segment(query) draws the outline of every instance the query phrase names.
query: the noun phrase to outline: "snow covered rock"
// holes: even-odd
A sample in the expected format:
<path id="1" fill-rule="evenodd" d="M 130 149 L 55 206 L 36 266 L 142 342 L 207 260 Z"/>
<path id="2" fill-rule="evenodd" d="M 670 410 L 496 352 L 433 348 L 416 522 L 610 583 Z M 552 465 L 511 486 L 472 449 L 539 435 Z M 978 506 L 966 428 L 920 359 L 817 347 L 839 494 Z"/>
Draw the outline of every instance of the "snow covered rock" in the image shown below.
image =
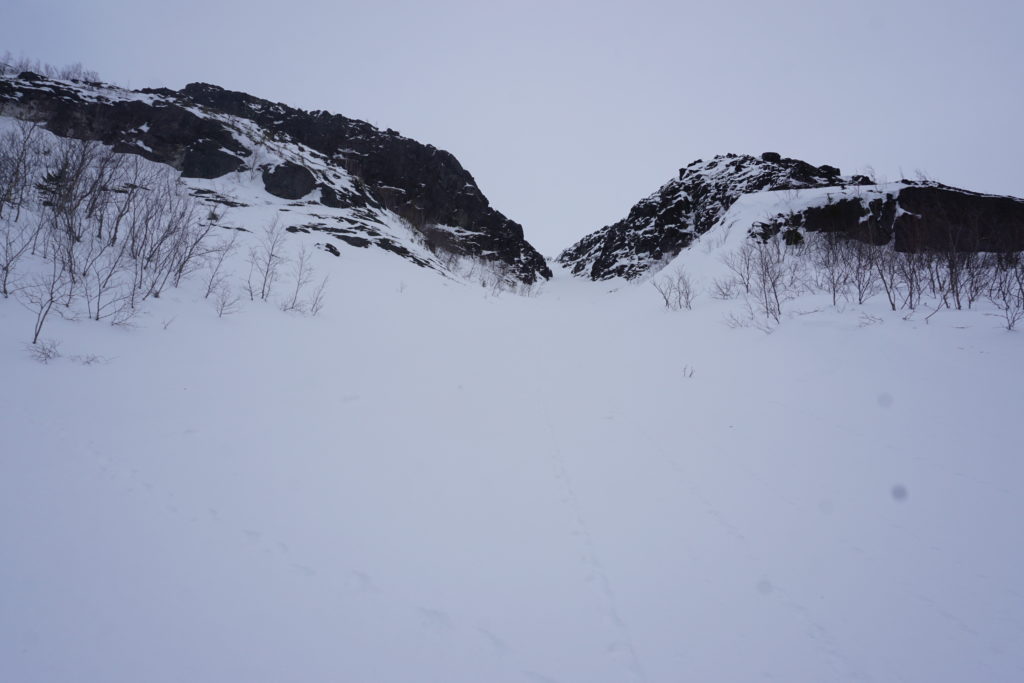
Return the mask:
<path id="1" fill-rule="evenodd" d="M 601 280 L 617 277 L 636 278 L 653 266 L 675 256 L 699 235 L 711 228 L 741 195 L 752 192 L 828 186 L 841 182 L 838 169 L 828 166 L 816 167 L 799 160 L 784 158 L 775 153 L 765 153 L 761 158 L 731 154 L 715 157 L 709 161 L 697 160 L 679 171 L 678 177 L 667 182 L 656 192 L 635 205 L 626 218 L 587 236 L 560 254 L 557 260 L 575 274 Z"/>
<path id="2" fill-rule="evenodd" d="M 892 244 L 897 252 L 944 251 L 969 252 L 1015 252 L 1024 250 L 1024 200 L 1012 197 L 986 195 L 936 183 L 905 181 L 876 187 L 878 191 L 865 192 L 864 188 L 840 187 L 808 206 L 780 214 L 765 224 L 763 229 L 771 233 L 790 228 L 799 228 L 807 231 L 842 233 L 849 237 L 874 244 Z"/>
<path id="3" fill-rule="evenodd" d="M 770 235 L 789 228 L 843 233 L 878 245 L 894 241 L 895 250 L 947 249 L 951 244 L 962 251 L 1015 251 L 1024 249 L 1024 200 L 984 195 L 931 182 L 904 181 L 876 187 L 865 175 L 842 176 L 838 168 L 825 165 L 819 167 L 770 152 L 757 157 L 731 154 L 693 162 L 653 194 L 637 203 L 626 218 L 587 236 L 560 254 L 557 260 L 574 274 L 600 280 L 621 277 L 632 280 L 674 257 L 700 235 L 721 221 L 732 204 L 745 194 L 767 191 L 792 191 L 790 201 L 782 203 L 775 214 L 765 216 L 756 224 L 743 227 Z M 803 193 L 809 188 L 835 188 L 825 192 Z M 866 191 L 866 185 L 882 191 Z"/>
<path id="4" fill-rule="evenodd" d="M 320 111 L 309 112 L 207 84 L 193 83 L 178 92 L 164 88 L 134 91 L 95 83 L 55 80 L 26 72 L 16 76 L 0 76 L 0 115 L 41 122 L 59 136 L 101 141 L 119 152 L 129 152 L 176 168 L 185 178 L 212 179 L 243 185 L 246 177 L 262 176 L 266 192 L 279 198 L 298 201 L 320 187 L 312 202 L 321 206 L 353 212 L 335 227 L 345 233 L 375 230 L 387 213 L 406 221 L 417 240 L 439 228 L 447 233 L 444 247 L 454 254 L 490 261 L 516 280 L 529 284 L 552 275 L 543 257 L 524 239 L 522 227 L 492 208 L 470 175 L 450 153 L 360 121 Z M 376 244 L 372 234 L 356 235 L 357 241 Z"/>
<path id="5" fill-rule="evenodd" d="M 287 161 L 277 166 L 272 168 L 265 168 L 262 173 L 262 179 L 267 192 L 281 198 L 294 200 L 302 198 L 313 190 L 315 185 L 315 177 L 306 167 Z"/>

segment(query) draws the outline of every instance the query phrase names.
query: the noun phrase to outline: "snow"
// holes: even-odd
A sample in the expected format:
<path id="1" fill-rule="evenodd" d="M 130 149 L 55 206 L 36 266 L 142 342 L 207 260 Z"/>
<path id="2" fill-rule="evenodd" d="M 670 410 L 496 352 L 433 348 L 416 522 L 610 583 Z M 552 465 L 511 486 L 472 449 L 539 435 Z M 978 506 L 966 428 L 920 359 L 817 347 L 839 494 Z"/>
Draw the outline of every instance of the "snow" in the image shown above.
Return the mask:
<path id="1" fill-rule="evenodd" d="M 771 335 L 722 322 L 736 303 L 701 295 L 692 311 L 667 312 L 649 283 L 590 282 L 561 271 L 532 297 L 505 294 L 413 265 L 379 249 L 355 249 L 338 242 L 343 258 L 314 252 L 316 271 L 330 275 L 326 309 L 317 318 L 284 314 L 272 303 L 246 303 L 237 315 L 219 318 L 194 281 L 159 298 L 131 330 L 88 321 L 49 321 L 44 337 L 60 340 L 63 357 L 41 365 L 24 352 L 32 316 L 12 299 L 0 300 L 0 549 L 0 681 L 36 682 L 411 681 L 480 682 L 859 681 L 1024 681 L 1024 547 L 1024 463 L 1019 456 L 1021 332 L 1009 333 L 985 309 L 910 316 L 888 311 L 883 298 L 836 309 L 820 295 L 801 298 Z M 678 259 L 705 288 L 752 223 L 784 202 L 812 201 L 817 190 L 747 195 Z M 228 221 L 262 226 L 281 209 L 240 173 L 231 187 L 220 181 L 189 181 L 248 201 Z M 323 236 L 289 235 L 292 246 Z"/>

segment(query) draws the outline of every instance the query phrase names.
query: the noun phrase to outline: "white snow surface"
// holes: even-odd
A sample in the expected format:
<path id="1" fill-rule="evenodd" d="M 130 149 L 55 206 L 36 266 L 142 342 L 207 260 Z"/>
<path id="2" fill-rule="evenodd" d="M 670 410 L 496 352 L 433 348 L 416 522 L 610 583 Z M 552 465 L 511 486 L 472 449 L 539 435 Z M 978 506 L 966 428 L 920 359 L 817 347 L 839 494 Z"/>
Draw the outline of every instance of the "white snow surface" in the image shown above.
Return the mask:
<path id="1" fill-rule="evenodd" d="M 714 300 L 703 290 L 693 311 L 667 312 L 649 283 L 588 282 L 561 271 L 535 296 L 499 295 L 373 249 L 344 249 L 342 259 L 315 251 L 318 272 L 331 274 L 326 307 L 318 318 L 285 314 L 271 303 L 247 303 L 239 314 L 219 319 L 194 281 L 153 301 L 133 329 L 54 319 L 43 336 L 61 341 L 62 357 L 43 366 L 24 353 L 32 316 L 11 298 L 0 304 L 0 681 L 125 683 L 320 682 L 457 682 L 894 681 L 929 683 L 1024 681 L 1024 460 L 1019 456 L 1022 340 L 984 310 L 913 315 L 889 312 L 881 296 L 860 308 L 806 295 L 772 334 L 723 324 L 735 302 Z M 677 258 L 704 287 L 721 269 L 720 255 L 743 239 L 751 222 L 794 196 L 762 192 L 740 198 L 718 225 Z"/>

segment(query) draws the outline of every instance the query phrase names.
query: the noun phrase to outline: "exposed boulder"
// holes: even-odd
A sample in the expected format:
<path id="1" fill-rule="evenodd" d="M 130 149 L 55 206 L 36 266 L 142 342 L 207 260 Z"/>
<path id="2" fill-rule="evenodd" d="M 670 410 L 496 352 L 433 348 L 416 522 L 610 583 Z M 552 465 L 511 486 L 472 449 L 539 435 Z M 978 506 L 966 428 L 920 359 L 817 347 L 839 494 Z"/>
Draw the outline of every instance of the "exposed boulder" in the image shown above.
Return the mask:
<path id="1" fill-rule="evenodd" d="M 183 177 L 211 179 L 217 178 L 231 172 L 239 170 L 243 163 L 241 159 L 222 150 L 217 144 L 210 141 L 200 141 L 186 149 L 181 165 L 181 173 Z"/>
<path id="2" fill-rule="evenodd" d="M 297 200 L 312 192 L 316 184 L 315 176 L 306 168 L 290 161 L 286 161 L 274 167 L 263 169 L 262 178 L 266 192 L 281 198 L 291 200 Z"/>

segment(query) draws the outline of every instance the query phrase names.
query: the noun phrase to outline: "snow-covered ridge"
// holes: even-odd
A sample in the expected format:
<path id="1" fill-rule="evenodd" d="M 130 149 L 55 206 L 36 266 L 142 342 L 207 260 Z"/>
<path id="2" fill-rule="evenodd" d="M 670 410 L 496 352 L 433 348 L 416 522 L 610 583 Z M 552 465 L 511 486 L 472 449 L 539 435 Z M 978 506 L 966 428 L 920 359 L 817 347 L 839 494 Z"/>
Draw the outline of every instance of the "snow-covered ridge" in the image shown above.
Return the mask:
<path id="1" fill-rule="evenodd" d="M 128 90 L 93 82 L 61 81 L 27 73 L 0 78 L 0 115 L 40 122 L 56 135 L 101 141 L 117 151 L 136 154 L 179 170 L 205 201 L 219 201 L 236 209 L 276 202 L 287 206 L 289 226 L 335 238 L 335 248 L 378 246 L 427 267 L 437 261 L 430 254 L 440 250 L 492 262 L 514 279 L 528 284 L 551 275 L 543 258 L 523 239 L 522 227 L 492 209 L 468 172 L 448 153 L 363 122 L 324 112 L 308 112 L 206 84 L 192 84 L 180 91 L 161 89 Z M 427 237 L 440 229 L 450 236 L 441 244 L 432 244 Z M 380 227 L 405 223 L 397 232 Z M 407 242 L 418 242 L 428 253 L 410 247 Z M 215 190 L 202 181 L 217 181 Z"/>
<path id="2" fill-rule="evenodd" d="M 1024 201 L 972 192 L 928 181 L 903 181 L 876 189 L 873 181 L 864 175 L 843 176 L 837 167 L 816 166 L 768 152 L 759 157 L 731 154 L 691 163 L 654 193 L 636 204 L 626 218 L 587 236 L 560 254 L 557 261 L 575 274 L 597 280 L 619 277 L 634 279 L 669 260 L 716 224 L 734 202 L 746 194 L 765 191 L 789 191 L 788 198 L 749 226 L 756 232 L 767 228 L 773 233 L 788 227 L 839 233 L 881 245 L 893 240 L 897 251 L 945 248 L 954 232 L 959 248 L 977 251 L 1015 251 L 1024 248 Z M 825 192 L 805 192 L 826 187 Z"/>

